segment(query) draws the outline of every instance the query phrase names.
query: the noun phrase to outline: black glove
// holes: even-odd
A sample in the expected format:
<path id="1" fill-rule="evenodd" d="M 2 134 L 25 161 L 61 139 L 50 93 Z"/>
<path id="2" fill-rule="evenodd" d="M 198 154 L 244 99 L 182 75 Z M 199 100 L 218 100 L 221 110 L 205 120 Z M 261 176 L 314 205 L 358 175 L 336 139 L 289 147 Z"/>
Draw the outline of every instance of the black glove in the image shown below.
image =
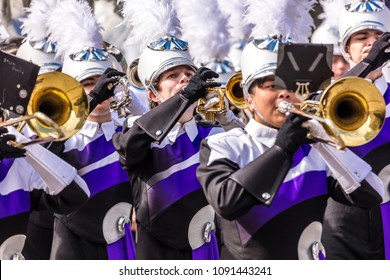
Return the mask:
<path id="1" fill-rule="evenodd" d="M 372 71 L 380 67 L 387 61 L 390 59 L 390 52 L 385 52 L 386 48 L 390 48 L 390 32 L 385 32 L 375 41 L 371 49 L 366 58 L 363 59 L 363 62 L 365 62 L 371 65 L 371 71 Z"/>
<path id="2" fill-rule="evenodd" d="M 308 130 L 307 128 L 301 126 L 301 124 L 309 119 L 303 116 L 291 113 L 287 117 L 284 123 L 280 129 L 276 138 L 275 145 L 278 146 L 284 150 L 288 156 L 293 157 L 295 153 L 299 148 L 303 144 L 307 144 L 314 143 L 315 141 L 307 138 Z"/>
<path id="3" fill-rule="evenodd" d="M 116 82 L 118 76 L 125 76 L 126 74 L 115 69 L 111 68 L 107 68 L 104 73 L 100 76 L 93 90 L 89 93 L 90 97 L 95 98 L 98 102 L 99 104 L 103 102 L 114 95 L 114 93 L 115 85 L 108 89 L 108 85 Z"/>
<path id="4" fill-rule="evenodd" d="M 24 157 L 25 155 L 26 150 L 24 149 L 15 147 L 6 143 L 9 141 L 13 141 L 16 139 L 15 135 L 9 134 L 5 134 L 9 131 L 4 127 L 0 127 L 0 160 L 4 159 L 5 158 L 13 158 Z"/>
<path id="5" fill-rule="evenodd" d="M 184 97 L 191 102 L 195 102 L 200 98 L 205 96 L 207 88 L 217 87 L 221 86 L 221 83 L 213 81 L 207 81 L 207 80 L 220 77 L 217 73 L 205 67 L 200 67 L 197 71 L 193 77 L 189 81 L 188 85 L 183 89 L 181 93 L 183 97 Z"/>

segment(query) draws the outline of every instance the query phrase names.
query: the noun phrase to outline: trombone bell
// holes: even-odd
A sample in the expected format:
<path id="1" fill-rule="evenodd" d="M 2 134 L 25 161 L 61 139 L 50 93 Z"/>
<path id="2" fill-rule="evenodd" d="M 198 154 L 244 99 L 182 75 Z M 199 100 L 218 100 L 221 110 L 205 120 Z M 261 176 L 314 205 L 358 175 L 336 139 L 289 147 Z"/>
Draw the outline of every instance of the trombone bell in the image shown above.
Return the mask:
<path id="1" fill-rule="evenodd" d="M 279 103 L 279 111 L 283 113 L 291 112 L 305 116 L 319 121 L 328 135 L 335 141 L 332 143 L 342 150 L 345 146 L 359 146 L 367 143 L 376 137 L 382 128 L 384 123 L 386 112 L 386 105 L 383 97 L 377 88 L 371 83 L 363 78 L 355 77 L 347 77 L 336 81 L 326 88 L 323 93 L 319 102 L 310 100 L 305 101 L 301 104 L 300 109 L 295 108 L 292 104 L 284 101 Z M 313 139 L 330 144 L 328 140 L 320 139 L 312 135 Z"/>
<path id="2" fill-rule="evenodd" d="M 87 97 L 81 84 L 77 82 L 74 78 L 66 74 L 59 72 L 50 72 L 38 76 L 37 81 L 29 102 L 27 109 L 27 114 L 32 115 L 36 112 L 42 112 L 55 122 L 59 127 L 63 133 L 66 139 L 75 134 L 84 124 L 89 113 L 89 105 Z M 31 119 L 27 123 L 33 131 L 43 138 L 50 137 L 53 133 L 53 128 L 44 122 L 39 121 L 39 119 Z"/>
<path id="3" fill-rule="evenodd" d="M 320 101 L 320 109 L 323 118 L 332 120 L 341 139 L 345 142 L 346 146 L 360 146 L 374 139 L 379 133 L 383 126 L 386 113 L 386 105 L 382 95 L 375 85 L 365 79 L 357 77 L 347 77 L 336 81 L 325 89 Z M 328 127 L 325 126 L 326 133 L 331 133 Z"/>
<path id="4" fill-rule="evenodd" d="M 19 123 L 19 129 L 20 131 L 25 123 L 38 135 L 38 138 L 26 143 L 20 143 L 16 145 L 20 147 L 36 143 L 60 140 L 65 140 L 73 135 L 84 125 L 89 113 L 89 105 L 86 93 L 80 83 L 70 76 L 60 72 L 52 72 L 42 74 L 37 77 L 36 83 L 28 104 L 26 115 L 18 118 L 2 122 L 0 126 L 7 126 Z"/>

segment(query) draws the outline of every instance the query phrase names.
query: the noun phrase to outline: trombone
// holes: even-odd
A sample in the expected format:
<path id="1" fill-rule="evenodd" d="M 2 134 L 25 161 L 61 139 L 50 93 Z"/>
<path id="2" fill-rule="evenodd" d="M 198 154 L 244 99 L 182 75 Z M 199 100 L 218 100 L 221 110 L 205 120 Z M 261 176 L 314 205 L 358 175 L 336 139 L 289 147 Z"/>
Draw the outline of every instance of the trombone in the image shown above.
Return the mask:
<path id="1" fill-rule="evenodd" d="M 322 139 L 309 133 L 308 137 L 334 146 L 341 150 L 348 146 L 359 146 L 369 142 L 377 136 L 383 127 L 386 113 L 386 105 L 383 97 L 375 85 L 365 79 L 357 77 L 346 77 L 338 80 L 327 87 L 321 95 L 320 101 L 308 100 L 304 101 L 300 104 L 293 104 L 285 101 L 279 103 L 278 108 L 281 113 L 294 113 L 314 119 L 320 122 L 326 132 L 332 140 Z M 299 105 L 300 109 L 295 107 Z"/>
<path id="2" fill-rule="evenodd" d="M 19 123 L 18 129 L 20 132 L 26 123 L 38 136 L 38 138 L 24 143 L 16 143 L 15 146 L 22 147 L 37 143 L 65 140 L 75 134 L 84 124 L 89 113 L 89 105 L 87 96 L 82 86 L 75 79 L 68 75 L 60 72 L 41 73 L 37 78 L 36 83 L 27 107 L 27 112 L 25 116 L 0 122 L 0 127 L 13 125 Z"/>

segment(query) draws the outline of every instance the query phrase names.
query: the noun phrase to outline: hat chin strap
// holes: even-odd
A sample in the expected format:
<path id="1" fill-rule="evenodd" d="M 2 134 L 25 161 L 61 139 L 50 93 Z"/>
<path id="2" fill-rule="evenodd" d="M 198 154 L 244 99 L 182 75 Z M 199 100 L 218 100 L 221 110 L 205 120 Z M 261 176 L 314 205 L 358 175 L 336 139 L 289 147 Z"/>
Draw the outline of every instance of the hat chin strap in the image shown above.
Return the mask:
<path id="1" fill-rule="evenodd" d="M 149 87 L 147 88 L 152 91 L 155 96 L 159 99 L 161 103 L 165 101 L 166 101 L 158 92 L 155 88 L 153 84 L 151 83 Z"/>
<path id="2" fill-rule="evenodd" d="M 254 103 L 252 98 L 248 91 L 247 87 L 245 86 L 243 87 L 244 91 L 244 95 L 248 98 L 249 103 L 254 107 L 255 114 L 263 121 L 265 125 L 273 128 L 275 127 L 271 125 L 260 112 L 255 103 Z"/>

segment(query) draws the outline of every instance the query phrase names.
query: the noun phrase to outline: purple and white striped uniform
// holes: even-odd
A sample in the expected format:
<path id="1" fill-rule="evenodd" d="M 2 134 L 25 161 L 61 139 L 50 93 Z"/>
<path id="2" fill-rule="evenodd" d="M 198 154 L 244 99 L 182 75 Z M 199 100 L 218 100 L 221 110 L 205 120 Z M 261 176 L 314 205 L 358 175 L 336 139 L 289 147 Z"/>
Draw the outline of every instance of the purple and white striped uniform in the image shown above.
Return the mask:
<path id="1" fill-rule="evenodd" d="M 372 209 L 359 209 L 346 206 L 329 199 L 328 207 L 325 214 L 325 220 L 330 227 L 324 227 L 324 243 L 328 248 L 328 254 L 331 259 L 390 259 L 390 170 L 390 166 L 389 162 L 390 154 L 390 86 L 383 76 L 374 82 L 383 96 L 386 104 L 386 113 L 384 126 L 378 135 L 371 141 L 363 145 L 349 148 L 372 166 L 373 172 L 379 176 L 384 184 L 385 188 L 385 196 L 380 207 L 376 207 Z"/>
<path id="2" fill-rule="evenodd" d="M 16 254 L 20 254 L 24 243 L 29 215 L 31 211 L 38 209 L 61 213 L 68 213 L 87 199 L 87 194 L 78 185 L 73 182 L 68 186 L 64 188 L 53 189 L 48 185 L 44 181 L 28 162 L 23 158 L 15 159 L 4 159 L 0 161 L 0 229 L 0 251 L 2 252 L 1 259 L 8 259 Z"/>
<path id="3" fill-rule="evenodd" d="M 97 247 L 104 247 L 103 255 L 89 255 L 85 252 L 75 250 L 67 247 L 67 240 L 57 243 L 59 239 L 55 240 L 55 248 L 52 257 L 58 259 L 134 259 L 134 245 L 128 225 L 131 215 L 132 195 L 128 175 L 122 168 L 118 160 L 119 156 L 112 144 L 112 135 L 122 129 L 116 128 L 113 121 L 100 124 L 87 121 L 81 130 L 65 142 L 65 147 L 61 157 L 78 170 L 78 174 L 85 180 L 91 193 L 91 198 L 81 207 L 69 215 L 57 216 L 66 228 L 81 240 L 85 240 Z M 128 223 L 123 225 L 123 231 L 118 231 L 118 225 L 123 217 Z M 105 216 L 110 212 L 110 219 Z M 119 211 L 112 211 L 113 207 Z M 107 224 L 108 219 L 111 223 Z"/>
<path id="4" fill-rule="evenodd" d="M 262 204 L 240 186 L 241 193 L 231 193 L 232 189 L 227 184 L 241 186 L 233 179 L 229 179 L 231 175 L 249 165 L 273 147 L 278 131 L 255 121 L 252 118 L 244 129 L 234 129 L 208 138 L 202 145 L 201 164 L 197 174 L 202 184 L 210 204 L 218 208 L 217 212 L 221 212 L 218 216 L 221 227 L 221 232 L 223 244 L 221 258 L 228 259 L 301 259 L 324 258 L 324 252 L 321 242 L 322 222 L 328 196 L 343 193 L 336 185 L 332 172 L 317 150 L 309 145 L 302 145 L 294 155 L 292 164 L 269 206 Z M 258 183 L 260 188 L 263 180 L 268 182 L 276 179 L 267 177 L 268 173 L 259 171 Z M 265 163 L 267 170 L 271 171 L 281 169 L 281 166 L 270 166 Z M 246 210 L 241 210 L 244 204 L 248 206 Z M 251 175 L 257 174 L 255 170 Z"/>
<path id="5" fill-rule="evenodd" d="M 141 163 L 127 168 L 132 179 L 133 192 L 137 216 L 141 230 L 145 229 L 148 233 L 144 235 L 139 234 L 138 244 L 142 243 L 145 235 L 167 246 L 166 252 L 162 252 L 151 244 L 150 238 L 144 245 L 138 245 L 137 254 L 141 254 L 141 259 L 164 258 L 214 259 L 219 257 L 214 254 L 217 249 L 212 247 L 214 243 L 197 242 L 191 239 L 197 239 L 197 236 L 202 236 L 205 221 L 214 221 L 214 212 L 206 200 L 200 184 L 196 177 L 196 169 L 199 164 L 199 152 L 201 141 L 208 136 L 224 131 L 221 127 L 210 126 L 206 127 L 198 124 L 193 119 L 181 125 L 178 122 L 160 144 L 150 143 L 146 154 Z M 136 118 L 132 118 L 129 126 Z M 199 228 L 191 225 L 199 225 Z M 183 256 L 188 253 L 188 257 Z"/>

